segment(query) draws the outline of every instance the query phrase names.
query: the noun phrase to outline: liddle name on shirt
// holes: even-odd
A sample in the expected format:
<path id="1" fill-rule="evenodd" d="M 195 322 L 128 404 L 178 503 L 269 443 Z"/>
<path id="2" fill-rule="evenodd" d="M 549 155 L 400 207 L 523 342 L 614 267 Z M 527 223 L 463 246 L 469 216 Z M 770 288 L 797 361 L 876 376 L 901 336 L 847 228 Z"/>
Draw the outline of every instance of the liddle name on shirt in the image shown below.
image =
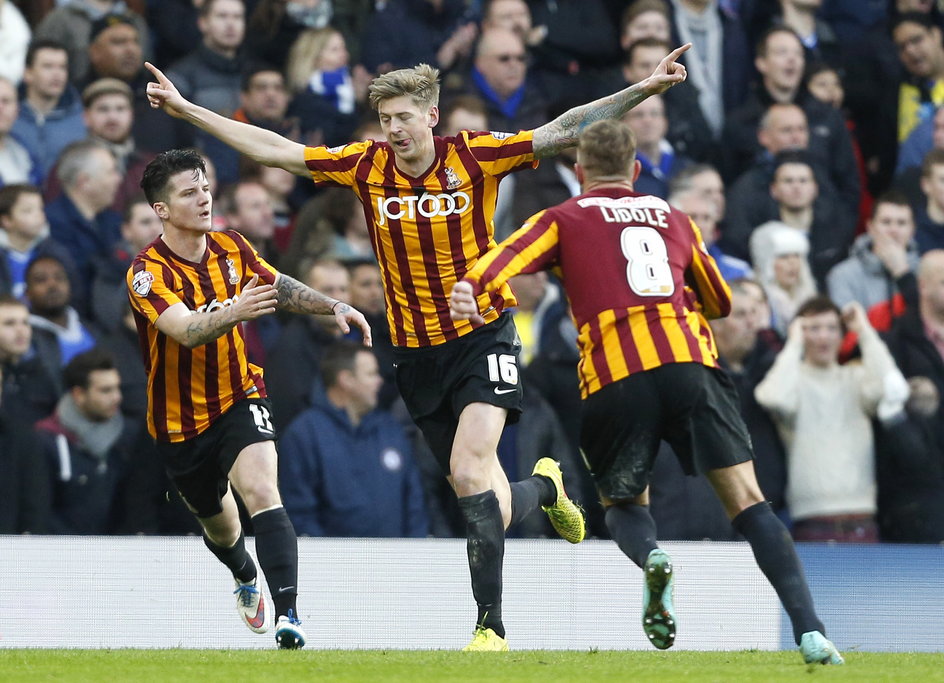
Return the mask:
<path id="1" fill-rule="evenodd" d="M 665 229 L 669 228 L 668 217 L 671 209 L 665 201 L 656 197 L 645 196 L 641 197 L 623 197 L 619 198 L 597 197 L 587 197 L 577 201 L 581 208 L 595 207 L 599 209 L 605 222 L 635 225 L 642 225 Z"/>
<path id="2" fill-rule="evenodd" d="M 425 192 L 421 195 L 412 195 L 400 197 L 377 198 L 376 202 L 378 221 L 378 225 L 384 225 L 388 219 L 399 220 L 404 218 L 411 221 L 416 219 L 417 215 L 425 218 L 444 217 L 451 215 L 460 215 L 467 211 L 471 204 L 471 199 L 467 193 L 460 191 L 452 193 L 440 193 L 436 194 Z"/>

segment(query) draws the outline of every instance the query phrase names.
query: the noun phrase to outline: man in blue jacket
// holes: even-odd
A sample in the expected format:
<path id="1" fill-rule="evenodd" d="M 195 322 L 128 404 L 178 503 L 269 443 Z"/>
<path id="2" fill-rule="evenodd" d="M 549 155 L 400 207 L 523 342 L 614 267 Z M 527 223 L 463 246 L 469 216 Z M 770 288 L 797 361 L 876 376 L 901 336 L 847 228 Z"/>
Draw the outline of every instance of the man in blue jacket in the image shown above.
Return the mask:
<path id="1" fill-rule="evenodd" d="M 320 364 L 325 392 L 313 407 L 303 412 L 293 421 L 280 441 L 280 483 L 284 504 L 298 535 L 352 537 L 424 537 L 429 529 L 419 475 L 408 439 L 400 423 L 389 413 L 375 409 L 382 380 L 376 359 L 371 350 L 354 341 L 340 340 L 326 350 Z"/>

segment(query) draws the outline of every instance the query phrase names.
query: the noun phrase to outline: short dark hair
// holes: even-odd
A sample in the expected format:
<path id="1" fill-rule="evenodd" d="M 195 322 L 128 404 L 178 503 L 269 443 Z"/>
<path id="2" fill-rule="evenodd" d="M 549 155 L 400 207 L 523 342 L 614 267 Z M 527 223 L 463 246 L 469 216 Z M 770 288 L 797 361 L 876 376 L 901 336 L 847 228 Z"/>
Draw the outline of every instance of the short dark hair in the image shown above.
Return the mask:
<path id="1" fill-rule="evenodd" d="M 335 385 L 339 374 L 343 371 L 354 371 L 358 354 L 362 352 L 371 353 L 370 349 L 355 341 L 342 339 L 326 348 L 320 362 L 321 377 L 325 388 L 329 388 Z"/>
<path id="2" fill-rule="evenodd" d="M 774 176 L 782 165 L 789 164 L 803 164 L 809 166 L 814 172 L 815 179 L 815 163 L 807 150 L 797 149 L 791 149 L 789 150 L 784 150 L 775 155 L 774 162 L 773 174 Z"/>
<path id="3" fill-rule="evenodd" d="M 39 263 L 46 261 L 50 261 L 58 264 L 68 276 L 69 269 L 66 263 L 59 257 L 51 253 L 46 253 L 37 256 L 31 260 L 30 260 L 25 269 L 24 276 L 24 281 L 29 282 L 29 279 L 32 272 Z"/>
<path id="4" fill-rule="evenodd" d="M 94 371 L 110 370 L 117 370 L 116 364 L 113 355 L 104 349 L 97 347 L 76 355 L 69 362 L 63 370 L 63 379 L 66 389 L 79 388 L 88 389 L 91 375 Z"/>
<path id="5" fill-rule="evenodd" d="M 815 295 L 802 303 L 797 310 L 795 317 L 804 317 L 829 312 L 834 312 L 841 321 L 842 319 L 841 311 L 835 302 L 829 297 L 825 295 Z"/>
<path id="6" fill-rule="evenodd" d="M 889 204 L 911 208 L 911 205 L 906 195 L 900 191 L 892 189 L 885 192 L 878 196 L 874 201 L 870 215 L 870 218 L 874 218 L 877 213 L 878 207 L 883 204 Z"/>
<path id="7" fill-rule="evenodd" d="M 142 204 L 147 204 L 150 208 L 151 204 L 143 192 L 141 193 L 137 193 L 126 201 L 124 210 L 122 216 L 123 222 L 128 223 L 133 218 L 135 206 Z"/>
<path id="8" fill-rule="evenodd" d="M 9 306 L 18 306 L 24 308 L 28 308 L 27 304 L 9 292 L 4 294 L 0 294 L 0 307 Z"/>
<path id="9" fill-rule="evenodd" d="M 894 32 L 899 26 L 905 23 L 913 23 L 918 25 L 929 31 L 935 27 L 935 24 L 929 15 L 921 12 L 910 11 L 898 15 L 891 23 L 889 30 L 890 34 Z"/>
<path id="10" fill-rule="evenodd" d="M 9 216 L 20 197 L 25 194 L 34 194 L 42 196 L 42 192 L 38 187 L 28 184 L 12 184 L 4 187 L 0 188 L 0 217 Z"/>
<path id="11" fill-rule="evenodd" d="M 755 50 L 755 54 L 760 57 L 766 57 L 767 48 L 767 44 L 770 37 L 778 33 L 786 33 L 792 35 L 799 43 L 802 47 L 803 43 L 798 34 L 791 28 L 785 25 L 774 25 L 763 32 L 757 41 Z"/>
<path id="12" fill-rule="evenodd" d="M 922 162 L 921 169 L 921 178 L 931 177 L 930 176 L 934 166 L 944 165 L 944 149 L 932 148 L 925 156 Z M 0 215 L 3 215 L 1 210 Z"/>
<path id="13" fill-rule="evenodd" d="M 171 177 L 183 171 L 201 171 L 206 176 L 206 165 L 199 153 L 191 149 L 173 149 L 161 153 L 150 162 L 145 168 L 140 185 L 148 201 L 152 205 L 157 202 L 166 201 L 167 186 Z"/>
<path id="14" fill-rule="evenodd" d="M 273 72 L 280 76 L 284 86 L 285 84 L 285 77 L 281 70 L 274 65 L 263 62 L 256 61 L 249 64 L 241 73 L 241 83 L 240 88 L 241 92 L 245 93 L 249 92 L 252 86 L 252 81 L 258 74 L 262 73 Z"/>
<path id="15" fill-rule="evenodd" d="M 38 39 L 32 41 L 28 47 L 25 58 L 25 67 L 32 67 L 38 52 L 43 49 L 51 49 L 65 52 L 67 57 L 67 64 L 69 55 L 67 47 L 62 43 L 56 40 L 50 39 Z"/>

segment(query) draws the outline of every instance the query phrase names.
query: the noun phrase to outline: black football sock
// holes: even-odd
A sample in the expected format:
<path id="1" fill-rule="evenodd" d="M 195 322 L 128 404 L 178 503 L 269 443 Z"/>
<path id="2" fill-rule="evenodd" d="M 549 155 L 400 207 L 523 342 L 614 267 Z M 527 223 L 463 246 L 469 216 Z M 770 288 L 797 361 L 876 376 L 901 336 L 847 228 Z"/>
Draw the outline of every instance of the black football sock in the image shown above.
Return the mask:
<path id="1" fill-rule="evenodd" d="M 241 583 L 251 583 L 257 576 L 256 566 L 245 547 L 244 536 L 241 532 L 236 542 L 232 547 L 227 548 L 214 544 L 204 532 L 203 539 L 208 549 L 232 572 L 235 579 Z"/>
<path id="2" fill-rule="evenodd" d="M 612 537 L 622 552 L 638 566 L 643 568 L 650 552 L 658 547 L 657 540 L 656 524 L 649 511 L 649 506 L 629 503 L 611 505 L 606 509 L 605 518 L 606 525 Z"/>
<path id="3" fill-rule="evenodd" d="M 538 475 L 516 482 L 511 482 L 511 504 L 512 512 L 509 526 L 515 525 L 540 506 L 548 507 L 556 501 L 556 488 L 549 478 Z"/>
<path id="4" fill-rule="evenodd" d="M 808 585 L 792 539 L 788 531 L 767 502 L 761 502 L 742 510 L 732 521 L 733 527 L 747 539 L 751 546 L 758 565 L 776 591 L 792 623 L 795 641 L 799 645 L 802 634 L 814 630 L 825 634 L 824 626 L 817 617 Z"/>
<path id="5" fill-rule="evenodd" d="M 255 534 L 256 552 L 274 601 L 276 617 L 288 614 L 290 608 L 297 617 L 296 601 L 298 565 L 297 538 L 292 524 L 284 508 L 280 507 L 258 513 L 252 517 Z"/>
<path id="6" fill-rule="evenodd" d="M 489 490 L 482 493 L 458 498 L 458 503 L 467 524 L 467 549 L 473 594 L 478 608 L 478 625 L 484 628 L 490 628 L 503 638 L 505 634 L 501 613 L 502 573 L 504 546 L 504 527 L 498 499 L 494 491 Z"/>

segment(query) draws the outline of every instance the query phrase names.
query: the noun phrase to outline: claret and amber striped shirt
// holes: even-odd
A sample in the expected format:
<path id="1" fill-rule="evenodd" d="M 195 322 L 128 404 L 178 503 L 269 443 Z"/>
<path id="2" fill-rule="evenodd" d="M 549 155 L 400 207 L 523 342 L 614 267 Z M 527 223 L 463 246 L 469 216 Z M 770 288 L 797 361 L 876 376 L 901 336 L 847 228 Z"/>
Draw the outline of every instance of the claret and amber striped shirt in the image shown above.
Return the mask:
<path id="1" fill-rule="evenodd" d="M 461 133 L 455 137 L 434 137 L 436 158 L 425 174 L 414 178 L 396 168 L 393 152 L 387 142 L 366 141 L 333 148 L 320 147 L 306 148 L 305 159 L 315 184 L 350 186 L 362 202 L 373 246 L 382 272 L 391 338 L 396 346 L 419 347 L 437 345 L 466 334 L 474 328 L 468 321 L 454 322 L 449 317 L 448 295 L 453 285 L 489 248 L 495 246 L 493 222 L 499 180 L 512 171 L 537 165 L 533 153 L 533 130 L 516 133 Z M 497 318 L 502 309 L 516 303 L 507 284 L 481 300 L 487 323 Z"/>
<path id="2" fill-rule="evenodd" d="M 717 352 L 706 318 L 724 317 L 730 310 L 730 291 L 705 246 L 694 222 L 659 198 L 615 188 L 601 188 L 576 197 L 530 218 L 519 230 L 479 260 L 465 277 L 478 293 L 493 291 L 514 275 L 553 268 L 559 272 L 578 327 L 580 354 L 578 373 L 583 398 L 610 383 L 667 363 L 694 362 L 717 368 Z"/>
<path id="3" fill-rule="evenodd" d="M 207 252 L 199 264 L 177 257 L 159 237 L 135 258 L 127 274 L 127 284 L 148 379 L 148 429 L 154 438 L 163 441 L 178 442 L 198 436 L 240 399 L 266 396 L 262 369 L 248 361 L 242 327 L 237 325 L 213 342 L 190 349 L 158 330 L 154 322 L 168 307 L 181 302 L 195 312 L 211 311 L 234 302 L 252 277 L 257 274 L 262 282 L 274 284 L 278 272 L 261 258 L 249 242 L 236 231 L 207 233 Z"/>

